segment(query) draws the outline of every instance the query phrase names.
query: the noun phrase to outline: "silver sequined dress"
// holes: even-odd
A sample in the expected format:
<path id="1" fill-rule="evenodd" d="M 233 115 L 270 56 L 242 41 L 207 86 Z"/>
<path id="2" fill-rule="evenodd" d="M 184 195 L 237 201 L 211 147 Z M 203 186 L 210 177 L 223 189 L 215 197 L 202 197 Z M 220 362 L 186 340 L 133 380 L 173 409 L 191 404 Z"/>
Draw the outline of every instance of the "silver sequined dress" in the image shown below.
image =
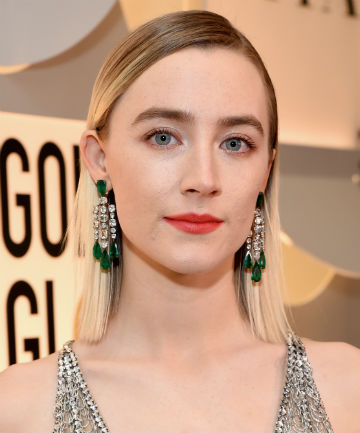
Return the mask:
<path id="1" fill-rule="evenodd" d="M 274 433 L 334 433 L 312 375 L 312 368 L 307 358 L 305 348 L 299 336 L 293 335 L 289 332 L 288 338 L 287 366 L 285 383 L 276 422 L 274 426 Z M 58 381 L 54 411 L 54 433 L 83 433 L 87 432 L 102 433 L 109 432 L 79 367 L 77 357 L 71 347 L 74 340 L 70 340 L 64 344 L 62 350 L 59 351 L 58 362 Z"/>

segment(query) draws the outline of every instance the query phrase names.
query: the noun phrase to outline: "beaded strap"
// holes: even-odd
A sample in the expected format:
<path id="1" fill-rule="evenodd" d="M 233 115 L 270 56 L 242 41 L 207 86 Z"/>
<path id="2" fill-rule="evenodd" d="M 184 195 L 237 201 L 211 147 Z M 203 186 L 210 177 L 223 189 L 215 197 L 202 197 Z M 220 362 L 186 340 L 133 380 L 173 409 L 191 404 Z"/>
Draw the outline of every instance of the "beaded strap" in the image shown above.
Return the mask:
<path id="1" fill-rule="evenodd" d="M 58 381 L 54 411 L 55 423 L 53 433 L 82 433 L 86 432 L 97 433 L 108 433 L 109 431 L 99 412 L 96 404 L 89 390 L 86 382 L 79 367 L 77 357 L 70 347 L 75 340 L 68 340 L 64 345 L 58 356 Z"/>
<path id="2" fill-rule="evenodd" d="M 299 336 L 293 335 L 289 331 L 288 336 L 288 353 L 286 377 L 284 389 L 274 433 L 334 433 L 327 415 L 317 388 L 312 375 L 312 368 L 307 357 L 305 348 Z"/>

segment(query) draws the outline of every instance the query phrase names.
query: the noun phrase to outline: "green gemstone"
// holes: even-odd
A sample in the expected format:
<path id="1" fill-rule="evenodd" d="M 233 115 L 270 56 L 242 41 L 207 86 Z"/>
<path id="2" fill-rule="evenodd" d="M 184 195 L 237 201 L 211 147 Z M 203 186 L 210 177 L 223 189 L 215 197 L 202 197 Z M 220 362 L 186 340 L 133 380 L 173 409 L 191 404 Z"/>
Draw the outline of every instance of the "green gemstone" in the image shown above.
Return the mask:
<path id="1" fill-rule="evenodd" d="M 118 258 L 119 256 L 119 252 L 118 247 L 116 242 L 112 242 L 111 244 L 109 254 L 110 252 L 110 257 L 111 259 Z"/>
<path id="2" fill-rule="evenodd" d="M 261 207 L 263 205 L 264 201 L 264 196 L 263 192 L 259 192 L 256 204 L 256 207 Z"/>
<path id="3" fill-rule="evenodd" d="M 265 255 L 263 251 L 262 250 L 260 254 L 259 265 L 261 269 L 265 269 L 266 264 Z"/>
<path id="4" fill-rule="evenodd" d="M 109 254 L 108 254 L 106 249 L 104 249 L 101 256 L 100 264 L 102 269 L 107 270 L 109 269 L 111 264 Z"/>
<path id="5" fill-rule="evenodd" d="M 246 254 L 243 264 L 243 265 L 246 269 L 250 269 L 253 265 L 250 251 L 249 250 Z"/>
<path id="6" fill-rule="evenodd" d="M 103 180 L 98 180 L 97 183 L 97 189 L 100 195 L 103 196 L 104 196 L 104 195 L 106 191 L 106 182 Z"/>
<path id="7" fill-rule="evenodd" d="M 253 281 L 258 282 L 261 280 L 261 270 L 259 265 L 257 261 L 255 261 L 255 263 L 254 268 L 253 268 L 251 277 Z"/>
<path id="8" fill-rule="evenodd" d="M 96 259 L 100 259 L 101 258 L 101 254 L 102 254 L 101 248 L 98 241 L 96 241 L 93 247 L 93 255 Z"/>

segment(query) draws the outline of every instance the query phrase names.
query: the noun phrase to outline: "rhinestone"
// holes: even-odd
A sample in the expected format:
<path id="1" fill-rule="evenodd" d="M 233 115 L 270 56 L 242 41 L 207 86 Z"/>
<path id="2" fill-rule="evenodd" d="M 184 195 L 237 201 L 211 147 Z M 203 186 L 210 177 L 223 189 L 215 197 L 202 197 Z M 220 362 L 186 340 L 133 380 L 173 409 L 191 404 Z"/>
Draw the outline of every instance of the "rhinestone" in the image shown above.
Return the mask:
<path id="1" fill-rule="evenodd" d="M 93 222 L 93 226 L 96 228 L 100 227 L 99 226 L 99 221 L 97 220 Z"/>
<path id="2" fill-rule="evenodd" d="M 106 204 L 107 202 L 107 197 L 104 196 L 99 198 L 99 203 L 102 204 Z"/>
<path id="3" fill-rule="evenodd" d="M 252 242 L 251 238 L 247 238 L 246 242 L 249 244 Z"/>
<path id="4" fill-rule="evenodd" d="M 249 243 L 247 246 L 248 251 L 249 250 L 251 250 L 251 245 Z"/>
<path id="5" fill-rule="evenodd" d="M 110 213 L 110 218 L 115 218 L 115 213 Z"/>
<path id="6" fill-rule="evenodd" d="M 261 232 L 262 229 L 261 226 L 256 226 L 255 225 L 254 230 L 256 233 Z"/>
<path id="7" fill-rule="evenodd" d="M 94 213 L 93 215 L 93 219 L 96 220 L 98 219 L 98 214 Z"/>
<path id="8" fill-rule="evenodd" d="M 111 233 L 116 233 L 116 228 L 115 227 L 111 227 L 110 230 Z"/>
<path id="9" fill-rule="evenodd" d="M 116 225 L 116 220 L 114 219 L 110 219 L 109 224 L 111 227 L 115 227 Z"/>
<path id="10" fill-rule="evenodd" d="M 100 206 L 96 205 L 94 207 L 94 213 L 97 213 L 99 211 L 99 207 Z"/>
<path id="11" fill-rule="evenodd" d="M 108 216 L 107 214 L 103 214 L 100 216 L 100 220 L 103 222 L 109 221 L 108 220 Z"/>
<path id="12" fill-rule="evenodd" d="M 260 256 L 260 252 L 259 251 L 255 251 L 254 254 L 254 258 L 255 260 L 259 260 Z"/>
<path id="13" fill-rule="evenodd" d="M 116 239 L 116 234 L 112 233 L 111 236 L 112 239 Z"/>
<path id="14" fill-rule="evenodd" d="M 107 210 L 106 206 L 101 206 L 100 208 L 100 212 L 103 214 L 107 212 Z"/>
<path id="15" fill-rule="evenodd" d="M 101 226 L 102 229 L 107 229 L 108 228 L 108 224 L 106 223 L 102 223 Z"/>
<path id="16" fill-rule="evenodd" d="M 106 240 L 101 240 L 100 242 L 100 246 L 104 249 L 108 247 L 108 241 Z"/>
<path id="17" fill-rule="evenodd" d="M 110 204 L 109 207 L 109 212 L 115 212 L 115 205 L 114 204 Z"/>
<path id="18" fill-rule="evenodd" d="M 256 217 L 255 220 L 255 224 L 261 224 L 262 222 L 262 218 L 260 217 Z"/>

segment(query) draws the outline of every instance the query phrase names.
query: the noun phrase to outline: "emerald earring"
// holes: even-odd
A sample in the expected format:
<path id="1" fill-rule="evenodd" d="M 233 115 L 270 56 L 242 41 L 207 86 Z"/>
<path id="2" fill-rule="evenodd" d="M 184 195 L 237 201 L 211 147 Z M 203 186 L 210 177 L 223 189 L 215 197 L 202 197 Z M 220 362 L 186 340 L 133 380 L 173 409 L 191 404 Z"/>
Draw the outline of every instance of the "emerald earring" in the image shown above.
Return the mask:
<path id="1" fill-rule="evenodd" d="M 111 265 L 111 259 L 118 258 L 119 256 L 119 252 L 116 240 L 116 233 L 115 204 L 108 204 L 108 199 L 106 191 L 106 182 L 103 180 L 98 180 L 96 186 L 100 197 L 97 205 L 94 206 L 93 213 L 93 218 L 94 236 L 95 242 L 93 248 L 93 254 L 94 258 L 100 260 L 100 265 L 103 270 L 107 271 Z M 109 252 L 108 250 L 109 244 L 110 245 Z"/>
<path id="2" fill-rule="evenodd" d="M 254 212 L 254 231 L 255 235 L 253 240 L 252 236 L 254 232 L 251 230 L 248 236 L 246 241 L 247 245 L 247 252 L 244 259 L 243 264 L 244 269 L 252 269 L 252 273 L 251 277 L 252 281 L 257 282 L 261 281 L 261 269 L 265 269 L 266 263 L 264 249 L 264 237 L 265 233 L 264 218 L 263 214 L 264 196 L 263 192 L 260 192 L 257 199 L 256 205 L 256 209 Z"/>

